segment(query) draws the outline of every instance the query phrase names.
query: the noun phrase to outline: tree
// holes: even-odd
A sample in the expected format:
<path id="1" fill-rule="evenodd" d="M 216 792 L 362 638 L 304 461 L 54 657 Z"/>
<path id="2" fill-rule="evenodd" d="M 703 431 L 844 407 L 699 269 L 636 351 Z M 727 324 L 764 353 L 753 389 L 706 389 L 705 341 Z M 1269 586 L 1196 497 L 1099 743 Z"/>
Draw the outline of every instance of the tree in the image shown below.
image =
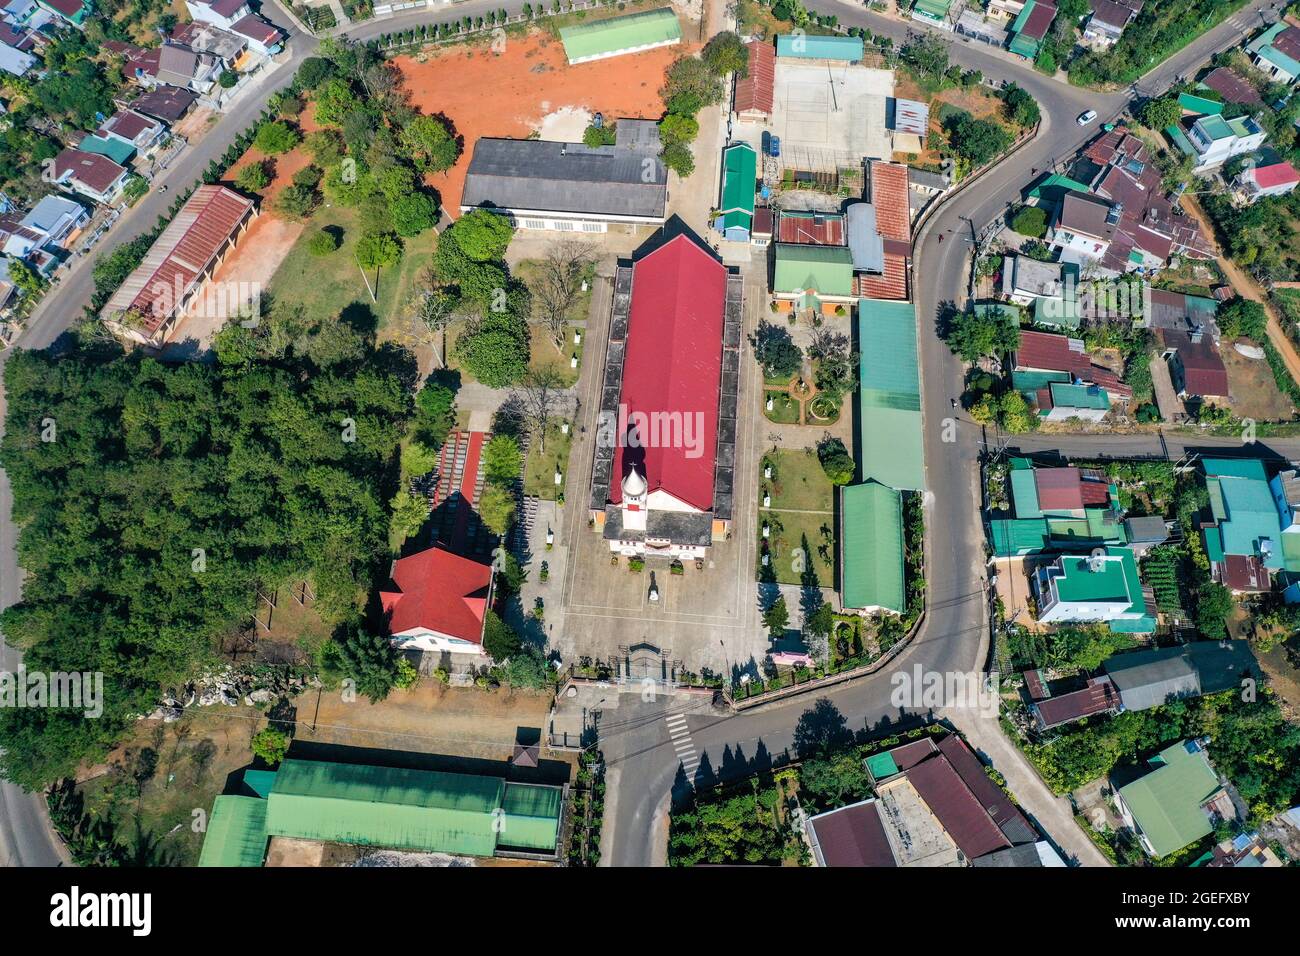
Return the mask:
<path id="1" fill-rule="evenodd" d="M 548 331 L 556 349 L 562 351 L 564 334 L 572 310 L 581 295 L 583 283 L 592 277 L 596 260 L 596 250 L 590 243 L 569 239 L 549 244 L 547 253 L 534 270 L 528 282 L 534 306 L 534 315 L 539 317 Z"/>
<path id="2" fill-rule="evenodd" d="M 788 328 L 761 320 L 756 330 L 751 337 L 751 343 L 756 358 L 768 378 L 783 379 L 794 375 L 802 367 L 803 355 L 802 350 L 795 344 Z"/>
<path id="3" fill-rule="evenodd" d="M 1019 346 L 1020 334 L 1019 327 L 997 310 L 958 310 L 954 307 L 947 310 L 941 325 L 943 338 L 953 352 L 967 362 L 974 362 L 984 356 L 997 356 L 1014 350 Z"/>
<path id="4" fill-rule="evenodd" d="M 355 689 L 374 703 L 385 700 L 393 686 L 397 673 L 396 654 L 389 638 L 366 631 L 358 622 L 352 621 L 347 624 L 335 638 L 322 647 L 322 667 L 329 675 L 338 679 L 351 680 Z"/>
<path id="5" fill-rule="evenodd" d="M 223 89 L 231 89 L 238 84 L 238 74 L 230 70 L 223 70 L 218 78 L 218 84 Z"/>
<path id="6" fill-rule="evenodd" d="M 308 241 L 308 252 L 315 257 L 322 257 L 330 254 L 339 248 L 339 238 L 335 231 L 323 228 L 315 232 Z"/>
<path id="7" fill-rule="evenodd" d="M 1222 335 L 1228 339 L 1243 337 L 1262 342 L 1267 338 L 1267 314 L 1262 304 L 1239 296 L 1219 307 L 1217 319 Z"/>
<path id="8" fill-rule="evenodd" d="M 315 120 L 322 125 L 331 126 L 341 126 L 346 116 L 353 112 L 361 105 L 348 80 L 336 76 L 324 82 L 315 92 Z"/>
<path id="9" fill-rule="evenodd" d="M 290 220 L 299 221 L 308 217 L 318 204 L 320 195 L 313 189 L 299 184 L 292 184 L 280 191 L 275 200 L 275 207 L 277 211 Z"/>
<path id="10" fill-rule="evenodd" d="M 520 448 L 516 438 L 506 434 L 499 434 L 492 437 L 486 444 L 483 451 L 483 471 L 488 483 L 509 489 L 519 479 L 522 461 Z"/>
<path id="11" fill-rule="evenodd" d="M 937 36 L 926 32 L 912 32 L 899 50 L 899 57 L 904 64 L 921 78 L 935 80 L 943 76 L 949 68 L 947 44 Z"/>
<path id="12" fill-rule="evenodd" d="M 396 265 L 401 257 L 401 246 L 397 239 L 390 235 L 381 233 L 370 233 L 361 237 L 356 246 L 356 257 L 363 269 L 379 269 Z"/>
<path id="13" fill-rule="evenodd" d="M 986 164 L 1007 150 L 1012 142 L 1012 136 L 1004 127 L 992 121 L 974 118 L 968 113 L 962 112 L 945 121 L 945 127 L 952 147 L 956 153 L 976 167 Z"/>
<path id="14" fill-rule="evenodd" d="M 334 65 L 328 60 L 318 57 L 309 57 L 303 61 L 296 76 L 296 85 L 303 90 L 314 90 L 326 80 L 334 75 Z"/>
<path id="15" fill-rule="evenodd" d="M 283 121 L 265 121 L 260 125 L 254 138 L 253 145 L 259 151 L 268 155 L 277 155 L 289 152 L 299 144 L 300 137 L 295 129 Z"/>
<path id="16" fill-rule="evenodd" d="M 26 295 L 34 295 L 44 290 L 48 284 L 47 280 L 38 272 L 29 266 L 24 260 L 13 257 L 8 260 L 8 276 L 11 283 L 21 292 Z"/>
<path id="17" fill-rule="evenodd" d="M 400 237 L 412 237 L 433 227 L 438 219 L 438 207 L 427 194 L 420 192 L 412 192 L 392 200 L 389 207 L 393 228 Z"/>
<path id="18" fill-rule="evenodd" d="M 617 137 L 615 124 L 605 124 L 598 126 L 592 123 L 585 128 L 583 136 L 584 145 L 593 148 L 615 145 Z"/>
<path id="19" fill-rule="evenodd" d="M 509 529 L 514 516 L 515 502 L 513 494 L 497 485 L 486 486 L 479 500 L 479 514 L 484 526 L 499 537 L 503 537 Z"/>
<path id="20" fill-rule="evenodd" d="M 440 341 L 442 347 L 434 347 L 434 355 L 439 366 L 445 366 L 446 346 L 446 330 L 456 316 L 459 302 L 455 296 L 445 289 L 433 284 L 433 279 L 431 273 L 426 273 L 424 288 L 420 289 L 413 301 L 414 316 L 417 328 L 422 337 L 432 346 L 436 335 Z"/>
<path id="21" fill-rule="evenodd" d="M 852 481 L 856 468 L 856 463 L 847 450 L 842 440 L 830 436 L 818 443 L 817 452 L 819 461 L 827 477 L 836 485 L 847 485 Z"/>
<path id="22" fill-rule="evenodd" d="M 460 148 L 454 135 L 444 120 L 436 116 L 420 115 L 415 117 L 403 128 L 400 138 L 401 144 L 418 169 L 429 172 L 443 172 L 451 168 L 457 161 L 460 155 Z"/>
<path id="23" fill-rule="evenodd" d="M 857 388 L 859 358 L 858 353 L 850 351 L 848 336 L 835 332 L 825 325 L 815 328 L 809 347 L 809 356 L 815 361 L 814 380 L 818 390 L 837 398 Z"/>
<path id="24" fill-rule="evenodd" d="M 688 55 L 679 58 L 669 68 L 660 94 L 669 113 L 694 116 L 703 107 L 721 102 L 724 95 L 724 85 L 719 75 L 698 57 Z"/>
<path id="25" fill-rule="evenodd" d="M 520 650 L 522 645 L 518 634 L 493 611 L 490 609 L 485 613 L 483 648 L 493 660 L 499 663 L 514 657 Z"/>
<path id="26" fill-rule="evenodd" d="M 460 364 L 481 383 L 491 388 L 503 388 L 522 380 L 528 368 L 530 355 L 528 325 L 511 313 L 490 313 L 469 323 L 454 345 Z"/>
<path id="27" fill-rule="evenodd" d="M 511 686 L 534 690 L 544 689 L 551 681 L 551 668 L 541 653 L 535 647 L 527 646 L 510 658 L 506 668 L 506 680 Z"/>
<path id="28" fill-rule="evenodd" d="M 789 611 L 783 596 L 779 596 L 764 612 L 762 619 L 770 634 L 775 638 L 779 638 L 783 633 L 790 620 Z"/>
<path id="29" fill-rule="evenodd" d="M 1019 434 L 1031 431 L 1037 426 L 1037 418 L 1025 398 L 1019 391 L 1011 390 L 1003 395 L 1000 404 L 1002 426 L 1008 433 Z"/>
<path id="30" fill-rule="evenodd" d="M 685 178 L 690 176 L 695 168 L 693 155 L 690 149 L 685 144 L 674 143 L 664 146 L 660 158 L 666 168 L 674 172 L 680 177 Z"/>
<path id="31" fill-rule="evenodd" d="M 691 142 L 698 136 L 699 128 L 698 121 L 692 116 L 684 116 L 669 113 L 665 115 L 659 124 L 661 142 L 666 146 L 686 144 Z"/>
<path id="32" fill-rule="evenodd" d="M 253 736 L 250 742 L 250 746 L 253 754 L 272 767 L 278 766 L 288 753 L 291 738 L 286 734 L 269 727 L 263 729 Z"/>
<path id="33" fill-rule="evenodd" d="M 871 783 L 862 760 L 855 753 L 845 753 L 833 757 L 815 758 L 804 761 L 799 768 L 800 793 L 809 795 L 819 810 L 829 810 L 845 806 L 862 798 L 871 788 Z"/>
<path id="34" fill-rule="evenodd" d="M 563 378 L 561 374 L 553 365 L 528 370 L 523 377 L 522 387 L 513 394 L 529 435 L 538 442 L 539 452 L 545 455 L 547 431 L 561 401 Z"/>
<path id="35" fill-rule="evenodd" d="M 1030 93 L 1012 82 L 1002 93 L 1004 110 L 1008 119 L 1022 127 L 1031 127 L 1040 121 L 1040 109 L 1037 102 Z"/>
<path id="36" fill-rule="evenodd" d="M 1167 96 L 1148 101 L 1142 109 L 1142 118 L 1144 125 L 1156 130 L 1162 130 L 1179 122 L 1182 115 L 1182 108 L 1176 96 Z"/>
<path id="37" fill-rule="evenodd" d="M 1034 239 L 1040 239 L 1045 235 L 1047 227 L 1047 220 L 1045 211 L 1039 206 L 1023 206 L 1014 215 L 1011 222 L 1012 229 L 1021 235 Z"/>
<path id="38" fill-rule="evenodd" d="M 476 209 L 464 215 L 440 237 L 440 246 L 450 238 L 456 249 L 471 261 L 481 263 L 501 261 L 515 231 L 506 217 L 484 209 Z"/>
<path id="39" fill-rule="evenodd" d="M 1195 620 L 1197 628 L 1205 637 L 1218 640 L 1228 636 L 1226 619 L 1233 609 L 1234 603 L 1231 591 L 1222 584 L 1212 582 L 1203 585 L 1197 595 Z"/>
<path id="40" fill-rule="evenodd" d="M 398 539 L 405 540 L 413 537 L 419 533 L 429 515 L 429 505 L 426 499 L 402 490 L 397 493 L 390 502 L 390 508 L 392 512 L 391 527 L 393 536 Z"/>
<path id="41" fill-rule="evenodd" d="M 259 192 L 271 182 L 264 163 L 260 162 L 252 162 L 240 169 L 235 178 L 235 183 L 238 188 L 247 192 Z"/>
<path id="42" fill-rule="evenodd" d="M 735 32 L 725 31 L 717 34 L 709 40 L 701 52 L 701 58 L 711 72 L 720 77 L 724 77 L 729 73 L 734 73 L 737 79 L 745 78 L 748 74 L 749 49 Z"/>

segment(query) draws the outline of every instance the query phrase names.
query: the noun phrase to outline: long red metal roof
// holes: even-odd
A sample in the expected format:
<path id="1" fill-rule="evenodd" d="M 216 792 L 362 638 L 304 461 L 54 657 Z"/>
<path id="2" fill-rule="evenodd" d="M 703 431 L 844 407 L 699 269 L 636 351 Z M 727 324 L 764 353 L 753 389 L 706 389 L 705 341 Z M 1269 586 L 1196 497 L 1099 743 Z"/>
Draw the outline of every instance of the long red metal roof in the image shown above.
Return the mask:
<path id="1" fill-rule="evenodd" d="M 736 113 L 754 111 L 771 114 L 774 104 L 775 51 L 771 43 L 755 39 L 748 44 L 749 56 L 747 76 L 736 81 L 733 106 Z"/>
<path id="2" fill-rule="evenodd" d="M 727 268 L 687 236 L 681 234 L 634 264 L 632 293 L 621 399 L 631 426 L 639 415 L 649 416 L 649 423 L 675 423 L 680 436 L 688 426 L 699 443 L 695 450 L 682 441 L 671 441 L 671 428 L 659 428 L 660 436 L 641 436 L 641 447 L 628 447 L 627 435 L 619 435 L 610 500 L 621 503 L 622 481 L 634 464 L 646 480 L 649 492 L 662 489 L 675 498 L 704 512 L 712 507 L 722 363 L 722 342 L 727 279 Z"/>

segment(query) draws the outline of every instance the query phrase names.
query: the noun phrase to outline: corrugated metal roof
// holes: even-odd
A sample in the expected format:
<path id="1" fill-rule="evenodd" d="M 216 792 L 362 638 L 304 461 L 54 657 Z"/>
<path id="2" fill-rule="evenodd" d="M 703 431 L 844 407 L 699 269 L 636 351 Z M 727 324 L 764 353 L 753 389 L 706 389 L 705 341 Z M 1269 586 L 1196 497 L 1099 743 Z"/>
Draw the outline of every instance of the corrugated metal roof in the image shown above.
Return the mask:
<path id="1" fill-rule="evenodd" d="M 667 7 L 563 27 L 559 30 L 569 63 L 574 63 L 656 45 L 665 45 L 681 41 L 681 28 L 676 15 L 671 8 Z"/>
<path id="2" fill-rule="evenodd" d="M 925 486 L 917 353 L 917 330 L 914 306 L 908 303 L 861 299 L 859 303 L 857 322 L 860 356 L 860 384 L 858 403 L 862 440 L 862 476 L 899 490 L 922 490 Z"/>
<path id="3" fill-rule="evenodd" d="M 841 494 L 842 528 L 842 599 L 845 608 L 884 608 L 901 614 L 905 611 L 904 550 L 901 494 L 874 481 L 843 487 Z"/>
<path id="4" fill-rule="evenodd" d="M 773 111 L 774 97 L 775 52 L 771 43 L 760 40 L 753 40 L 748 43 L 749 57 L 747 75 L 736 80 L 732 107 L 737 113 L 756 112 L 768 115 Z"/>
<path id="5" fill-rule="evenodd" d="M 723 181 L 720 212 L 725 214 L 736 212 L 752 217 L 755 205 L 755 190 L 757 179 L 757 153 L 749 143 L 741 142 L 728 146 L 724 153 Z M 746 228 L 751 223 L 745 221 Z"/>
<path id="6" fill-rule="evenodd" d="M 863 58 L 864 46 L 862 38 L 857 37 L 812 35 L 801 33 L 778 35 L 776 39 L 776 52 L 778 57 L 837 60 L 857 63 Z"/>
<path id="7" fill-rule="evenodd" d="M 787 293 L 813 291 L 822 295 L 848 296 L 852 294 L 853 284 L 852 255 L 847 247 L 804 244 L 776 243 L 775 248 L 774 291 Z"/>
<path id="8" fill-rule="evenodd" d="M 261 867 L 264 858 L 268 836 L 266 825 L 268 805 L 265 800 L 255 797 L 222 795 L 215 798 L 199 860 L 199 867 Z"/>
<path id="9" fill-rule="evenodd" d="M 1203 805 L 1220 787 L 1217 776 L 1203 750 L 1186 741 L 1167 747 L 1153 762 L 1155 769 L 1118 790 L 1141 831 L 1150 843 L 1157 858 L 1168 855 L 1214 832 L 1211 820 Z"/>
<path id="10" fill-rule="evenodd" d="M 854 269 L 877 273 L 883 272 L 885 264 L 884 242 L 878 231 L 874 207 L 869 203 L 860 202 L 850 204 L 846 210 L 847 242 L 852 255 Z"/>

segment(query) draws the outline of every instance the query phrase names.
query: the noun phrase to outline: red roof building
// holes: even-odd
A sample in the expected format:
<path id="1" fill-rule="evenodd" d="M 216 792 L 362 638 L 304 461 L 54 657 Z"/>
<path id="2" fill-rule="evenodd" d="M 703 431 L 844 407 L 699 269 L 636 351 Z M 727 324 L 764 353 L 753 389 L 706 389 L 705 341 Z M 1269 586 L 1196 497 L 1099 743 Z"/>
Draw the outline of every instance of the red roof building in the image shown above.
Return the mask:
<path id="1" fill-rule="evenodd" d="M 53 164 L 56 180 L 83 195 L 102 203 L 107 203 L 116 198 L 127 176 L 127 170 L 101 154 L 85 152 L 75 148 L 66 148 L 55 157 Z"/>
<path id="2" fill-rule="evenodd" d="M 779 214 L 779 229 L 778 242 L 789 243 L 841 246 L 845 244 L 844 217 L 838 213 L 804 212 L 783 212 Z"/>
<path id="3" fill-rule="evenodd" d="M 1173 352 L 1168 359 L 1174 388 L 1182 395 L 1202 397 L 1225 398 L 1229 396 L 1229 384 L 1226 366 L 1213 343 L 1207 336 L 1195 340 L 1187 333 L 1174 330 L 1160 330 L 1165 349 Z"/>
<path id="4" fill-rule="evenodd" d="M 1051 371 L 1067 373 L 1080 382 L 1094 384 L 1102 388 L 1115 399 L 1125 401 L 1132 397 L 1132 388 L 1126 384 L 1111 370 L 1092 363 L 1079 340 L 1071 340 L 1067 336 L 1033 331 L 1023 331 L 1018 349 L 1013 355 L 1013 369 L 1017 371 Z"/>
<path id="5" fill-rule="evenodd" d="M 492 570 L 490 566 L 457 555 L 439 546 L 394 561 L 391 573 L 394 589 L 379 593 L 383 609 L 388 614 L 390 634 L 399 647 L 431 651 L 450 651 L 481 654 L 485 616 L 491 596 Z"/>
<path id="6" fill-rule="evenodd" d="M 1229 67 L 1217 67 L 1200 81 L 1206 86 L 1220 94 L 1226 102 L 1250 106 L 1264 107 L 1265 103 L 1254 86 Z"/>
<path id="7" fill-rule="evenodd" d="M 1082 512 L 1084 505 L 1081 474 L 1079 469 L 1074 467 L 1035 468 L 1033 472 L 1040 509 L 1045 512 L 1075 511 Z"/>
<path id="8" fill-rule="evenodd" d="M 1104 676 L 1096 679 L 1090 678 L 1085 688 L 1056 696 L 1050 696 L 1032 701 L 1031 709 L 1041 730 L 1047 730 L 1089 716 L 1118 710 L 1120 705 L 1119 694 L 1110 679 Z"/>
<path id="9" fill-rule="evenodd" d="M 610 501 L 622 502 L 621 480 L 635 464 L 652 494 L 659 490 L 701 512 L 712 507 L 718 407 L 722 372 L 723 312 L 727 281 L 726 267 L 685 235 L 680 235 L 634 264 L 633 287 L 621 397 L 629 428 L 635 428 L 640 415 L 653 424 L 656 416 L 668 415 L 685 423 L 687 415 L 702 422 L 703 431 L 698 454 L 671 441 L 656 441 L 656 435 L 638 436 L 640 448 L 621 441 L 615 455 L 615 474 L 621 479 L 611 486 Z"/>
<path id="10" fill-rule="evenodd" d="M 907 263 L 910 254 L 911 232 L 911 217 L 908 168 L 901 164 L 873 161 L 870 168 L 871 182 L 870 186 L 871 204 L 874 209 L 877 231 L 884 241 L 883 270 L 880 274 L 860 273 L 855 276 L 855 295 L 875 299 L 908 300 Z"/>
<path id="11" fill-rule="evenodd" d="M 1013 845 L 993 821 L 990 814 L 965 784 L 945 755 L 937 755 L 908 770 L 905 776 L 964 855 L 971 860 Z"/>
<path id="12" fill-rule="evenodd" d="M 774 103 L 775 50 L 772 43 L 754 39 L 748 43 L 749 56 L 747 76 L 736 80 L 733 99 L 733 111 L 743 118 L 763 119 L 772 114 Z"/>

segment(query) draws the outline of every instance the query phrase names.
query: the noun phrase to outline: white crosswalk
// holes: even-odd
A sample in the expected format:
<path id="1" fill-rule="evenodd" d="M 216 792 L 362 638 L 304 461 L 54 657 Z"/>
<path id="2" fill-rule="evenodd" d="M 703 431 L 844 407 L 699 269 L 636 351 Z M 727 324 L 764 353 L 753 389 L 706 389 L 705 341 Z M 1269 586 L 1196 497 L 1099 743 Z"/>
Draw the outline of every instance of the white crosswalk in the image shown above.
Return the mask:
<path id="1" fill-rule="evenodd" d="M 693 742 L 685 716 L 679 713 L 672 713 L 665 716 L 665 720 L 670 736 L 670 740 L 676 755 L 688 777 L 697 769 L 701 761 Z"/>

